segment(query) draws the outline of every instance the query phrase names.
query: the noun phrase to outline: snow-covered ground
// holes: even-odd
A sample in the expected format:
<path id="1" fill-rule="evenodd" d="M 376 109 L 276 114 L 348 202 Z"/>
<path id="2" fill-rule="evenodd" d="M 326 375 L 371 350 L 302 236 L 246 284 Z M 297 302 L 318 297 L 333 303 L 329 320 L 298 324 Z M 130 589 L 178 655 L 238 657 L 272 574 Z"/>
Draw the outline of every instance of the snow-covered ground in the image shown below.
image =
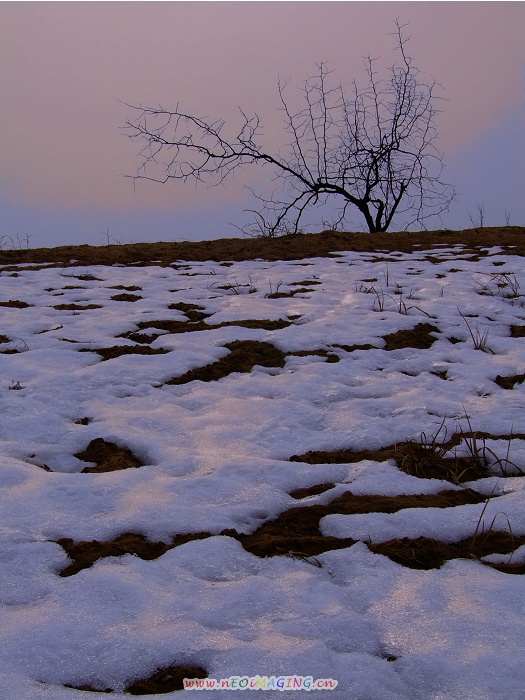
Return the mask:
<path id="1" fill-rule="evenodd" d="M 365 700 L 522 700 L 525 696 L 525 577 L 496 570 L 473 558 L 453 558 L 437 569 L 413 569 L 371 551 L 367 545 L 397 538 L 429 537 L 450 543 L 490 529 L 511 531 L 515 538 L 525 535 L 524 432 L 525 383 L 505 390 L 494 379 L 524 373 L 523 337 L 525 307 L 516 283 L 525 284 L 525 260 L 493 248 L 475 260 L 458 246 L 414 253 L 341 253 L 332 257 L 287 262 L 185 263 L 143 266 L 39 267 L 1 271 L 0 302 L 23 301 L 29 306 L 0 306 L 0 490 L 0 695 L 3 700 L 73 700 L 107 695 L 64 685 L 121 691 L 134 681 L 177 663 L 204 668 L 210 678 L 295 675 L 338 680 L 335 691 L 317 690 L 308 697 Z M 320 519 L 320 534 L 357 539 L 357 544 L 308 557 L 293 551 L 270 557 L 255 556 L 224 529 L 249 534 L 291 508 L 329 503 L 348 490 L 357 495 L 431 494 L 470 487 L 490 500 L 451 508 L 404 508 L 395 513 L 331 514 Z M 310 451 L 369 450 L 432 437 L 441 428 L 440 436 L 471 430 L 489 433 L 493 475 L 466 484 L 404 474 L 393 460 L 311 464 L 289 458 Z M 149 561 L 131 554 L 104 558 L 68 577 L 58 573 L 72 562 L 57 539 L 109 541 L 124 533 L 140 533 L 153 542 L 170 542 L 175 535 L 198 532 L 211 536 L 182 544 Z M 215 380 L 168 384 L 170 380 L 229 356 L 228 343 L 247 340 L 267 342 L 287 354 L 284 366 L 259 366 Z M 78 457 L 97 438 L 131 450 L 143 467 L 84 474 L 90 464 Z M 431 323 L 431 347 L 385 350 L 385 335 Z M 137 338 L 116 337 L 135 330 L 159 337 L 139 346 L 168 350 L 162 354 L 128 354 L 106 360 L 91 350 L 136 344 Z M 290 492 L 323 483 L 336 484 L 331 490 L 298 500 Z M 285 320 L 284 327 L 271 330 L 234 324 L 246 320 Z M 187 332 L 154 331 L 155 323 L 169 319 L 188 323 Z M 489 556 L 490 561 L 525 563 L 524 545 L 511 554 Z M 204 327 L 191 326 L 191 310 L 208 314 Z M 135 301 L 111 299 L 121 294 L 139 296 Z M 99 308 L 55 308 L 69 304 Z M 456 452 L 468 454 L 465 440 Z M 296 353 L 323 350 L 329 355 Z M 192 697 L 188 689 L 175 697 Z"/>

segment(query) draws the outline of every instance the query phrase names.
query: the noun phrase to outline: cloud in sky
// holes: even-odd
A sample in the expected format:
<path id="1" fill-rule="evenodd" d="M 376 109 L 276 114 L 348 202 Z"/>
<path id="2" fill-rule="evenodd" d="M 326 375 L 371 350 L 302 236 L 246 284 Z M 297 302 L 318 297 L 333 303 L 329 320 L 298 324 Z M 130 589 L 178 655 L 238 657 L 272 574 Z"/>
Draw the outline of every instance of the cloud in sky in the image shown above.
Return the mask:
<path id="1" fill-rule="evenodd" d="M 210 216 L 210 222 L 247 204 L 239 184 L 217 189 L 139 183 L 137 190 L 121 174 L 135 172 L 137 147 L 119 129 L 132 114 L 122 102 L 172 106 L 178 103 L 199 116 L 222 117 L 237 126 L 239 106 L 261 115 L 269 142 L 277 139 L 279 125 L 277 76 L 289 78 L 293 90 L 315 71 L 316 62 L 327 61 L 343 82 L 362 78 L 362 55 L 381 56 L 387 64 L 393 60 L 392 20 L 410 21 L 410 51 L 421 71 L 442 83 L 448 100 L 439 119 L 440 147 L 471 185 L 484 180 L 479 172 L 465 173 L 457 160 L 474 142 L 498 155 L 498 138 L 508 152 L 510 115 L 522 115 L 525 7 L 521 2 L 405 2 L 274 2 L 62 3 L 4 2 L 0 4 L 0 89 L 2 95 L 0 141 L 0 195 L 11 215 L 11 223 L 23 222 L 23 213 L 42 211 L 50 222 L 55 216 L 81 226 L 81 220 L 127 221 L 132 215 L 150 223 L 150 229 L 160 234 L 171 213 L 179 217 Z M 519 179 L 520 163 L 505 164 L 499 159 L 495 179 Z M 220 221 L 223 230 L 229 218 Z"/>

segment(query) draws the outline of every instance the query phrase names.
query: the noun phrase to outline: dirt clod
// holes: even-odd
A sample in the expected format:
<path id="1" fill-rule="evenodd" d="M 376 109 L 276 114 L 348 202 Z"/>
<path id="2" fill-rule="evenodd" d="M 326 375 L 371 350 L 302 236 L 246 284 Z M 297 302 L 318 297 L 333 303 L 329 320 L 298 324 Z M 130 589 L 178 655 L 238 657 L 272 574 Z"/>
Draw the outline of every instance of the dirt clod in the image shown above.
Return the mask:
<path id="1" fill-rule="evenodd" d="M 115 295 L 110 298 L 115 301 L 128 302 L 135 302 L 141 299 L 142 297 L 138 295 L 127 293 L 123 293 Z"/>
<path id="2" fill-rule="evenodd" d="M 525 337 L 525 325 L 512 325 L 511 328 L 511 337 L 516 338 Z"/>
<path id="3" fill-rule="evenodd" d="M 85 451 L 73 455 L 77 458 L 83 461 L 96 463 L 96 467 L 87 467 L 82 470 L 82 473 L 100 473 L 125 469 L 130 468 L 137 468 L 143 466 L 143 463 L 128 449 L 117 445 L 111 442 L 106 442 L 103 438 L 98 438 L 91 441 Z"/>
<path id="4" fill-rule="evenodd" d="M 439 329 L 428 323 L 420 323 L 412 329 L 402 330 L 383 336 L 385 343 L 385 350 L 390 351 L 405 348 L 428 349 L 436 340 L 435 336 L 430 335 L 432 332 L 439 333 Z"/>
<path id="5" fill-rule="evenodd" d="M 522 384 L 525 380 L 525 374 L 517 374 L 510 376 L 505 376 L 497 375 L 494 381 L 502 388 L 508 390 L 512 390 L 516 384 Z"/>

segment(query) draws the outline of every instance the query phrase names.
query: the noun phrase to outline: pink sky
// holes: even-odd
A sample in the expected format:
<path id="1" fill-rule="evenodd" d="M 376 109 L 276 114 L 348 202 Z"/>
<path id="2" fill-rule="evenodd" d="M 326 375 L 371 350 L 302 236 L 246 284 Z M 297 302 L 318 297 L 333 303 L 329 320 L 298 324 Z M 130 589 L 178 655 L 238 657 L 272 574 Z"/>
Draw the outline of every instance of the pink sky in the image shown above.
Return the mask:
<path id="1" fill-rule="evenodd" d="M 389 35 L 394 17 L 410 22 L 410 51 L 421 71 L 443 84 L 448 102 L 439 118 L 440 147 L 451 170 L 462 181 L 452 183 L 471 198 L 462 205 L 463 224 L 453 221 L 453 227 L 470 225 L 465 212 L 479 201 L 494 209 L 495 225 L 504 223 L 502 207 L 511 212 L 514 223 L 524 225 L 523 186 L 523 111 L 525 64 L 525 5 L 521 2 L 107 2 L 1 2 L 0 7 L 0 51 L 1 127 L 0 197 L 9 216 L 0 225 L 0 235 L 12 235 L 21 229 L 35 236 L 32 245 L 53 245 L 51 226 L 55 215 L 57 232 L 60 217 L 78 232 L 94 226 L 92 240 L 74 241 L 100 243 L 98 223 L 121 227 L 125 239 L 127 222 L 138 217 L 150 238 L 209 237 L 210 222 L 235 235 L 227 225 L 238 209 L 241 224 L 247 197 L 238 185 L 212 190 L 190 186 L 138 184 L 137 192 L 121 174 L 135 172 L 137 147 L 118 130 L 132 113 L 119 101 L 174 106 L 177 102 L 199 116 L 222 117 L 236 125 L 238 106 L 261 115 L 269 140 L 277 139 L 279 119 L 276 86 L 277 76 L 291 77 L 292 91 L 314 72 L 316 62 L 327 61 L 343 82 L 363 78 L 361 56 L 369 53 L 391 62 L 393 43 Z M 202 228 L 183 235 L 192 217 Z M 492 182 L 497 181 L 501 190 L 491 191 Z M 135 232 L 135 241 L 147 237 Z"/>

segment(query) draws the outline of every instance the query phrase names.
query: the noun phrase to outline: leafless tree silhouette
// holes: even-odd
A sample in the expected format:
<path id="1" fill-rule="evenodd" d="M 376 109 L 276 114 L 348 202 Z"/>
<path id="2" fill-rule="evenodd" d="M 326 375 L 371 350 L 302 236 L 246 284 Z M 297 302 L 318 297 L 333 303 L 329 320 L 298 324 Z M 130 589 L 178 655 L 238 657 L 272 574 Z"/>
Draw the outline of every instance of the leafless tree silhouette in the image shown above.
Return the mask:
<path id="1" fill-rule="evenodd" d="M 483 228 L 485 219 L 485 208 L 483 203 L 477 203 L 476 208 L 477 216 L 469 211 L 468 214 L 469 219 L 473 227 L 478 228 Z"/>
<path id="2" fill-rule="evenodd" d="M 128 105 L 139 114 L 124 127 L 130 137 L 144 145 L 140 153 L 141 162 L 134 179 L 146 179 L 164 183 L 170 180 L 223 183 L 244 165 L 258 163 L 271 169 L 277 188 L 269 198 L 255 195 L 261 207 L 248 211 L 255 216 L 250 225 L 242 229 L 246 234 L 270 237 L 300 231 L 302 218 L 313 207 L 334 199 L 335 216 L 332 227 L 341 227 L 352 207 L 362 215 L 370 232 L 387 232 L 395 218 L 403 221 L 404 228 L 446 211 L 454 198 L 454 189 L 441 180 L 443 167 L 442 156 L 436 147 L 437 133 L 435 123 L 438 84 L 434 80 L 424 81 L 407 52 L 406 26 L 396 20 L 394 34 L 399 61 L 390 68 L 387 78 L 381 80 L 376 74 L 376 59 L 365 57 L 366 86 L 360 89 L 354 80 L 348 93 L 334 82 L 325 62 L 318 65 L 316 74 L 306 80 L 302 89 L 304 105 L 299 111 L 292 110 L 285 96 L 287 85 L 279 80 L 278 89 L 288 142 L 285 155 L 267 153 L 261 146 L 261 123 L 258 115 L 249 116 L 241 110 L 242 124 L 237 136 L 231 139 L 224 136 L 225 122 L 196 117 L 182 111 L 178 106 L 172 111 L 162 108 Z"/>

